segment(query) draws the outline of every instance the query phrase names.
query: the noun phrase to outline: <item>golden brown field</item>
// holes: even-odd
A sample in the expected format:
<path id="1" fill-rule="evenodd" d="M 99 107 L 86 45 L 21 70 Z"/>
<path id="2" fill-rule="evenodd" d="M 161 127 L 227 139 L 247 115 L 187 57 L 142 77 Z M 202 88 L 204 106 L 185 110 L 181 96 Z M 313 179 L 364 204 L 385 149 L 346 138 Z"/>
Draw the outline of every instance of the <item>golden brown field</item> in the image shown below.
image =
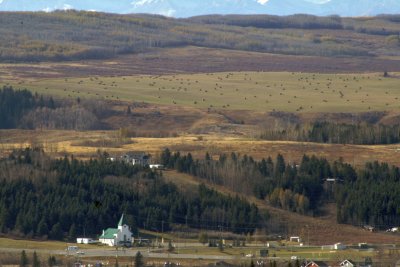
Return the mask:
<path id="1" fill-rule="evenodd" d="M 175 137 L 157 138 L 129 138 L 129 143 L 117 147 L 101 146 L 102 140 L 113 139 L 116 135 L 116 131 L 94 131 L 82 132 L 76 131 L 0 130 L 0 151 L 4 156 L 14 148 L 23 148 L 27 146 L 43 146 L 46 151 L 55 156 L 61 156 L 65 154 L 73 154 L 77 157 L 84 158 L 95 157 L 98 150 L 106 151 L 112 155 L 119 155 L 129 151 L 145 151 L 152 154 L 155 159 L 163 149 L 168 148 L 173 151 L 179 151 L 183 153 L 192 153 L 195 157 L 202 158 L 208 152 L 214 155 L 235 152 L 250 155 L 256 159 L 266 158 L 270 155 L 273 159 L 279 153 L 283 155 L 288 162 L 299 163 L 303 154 L 314 155 L 333 161 L 342 157 L 345 161 L 358 166 L 364 165 L 364 163 L 377 160 L 400 166 L 400 158 L 396 156 L 400 151 L 400 144 L 388 145 L 351 145 L 277 141 L 261 141 L 245 137 L 229 136 L 219 134 L 187 135 Z M 84 146 L 85 141 L 97 141 L 99 146 Z"/>

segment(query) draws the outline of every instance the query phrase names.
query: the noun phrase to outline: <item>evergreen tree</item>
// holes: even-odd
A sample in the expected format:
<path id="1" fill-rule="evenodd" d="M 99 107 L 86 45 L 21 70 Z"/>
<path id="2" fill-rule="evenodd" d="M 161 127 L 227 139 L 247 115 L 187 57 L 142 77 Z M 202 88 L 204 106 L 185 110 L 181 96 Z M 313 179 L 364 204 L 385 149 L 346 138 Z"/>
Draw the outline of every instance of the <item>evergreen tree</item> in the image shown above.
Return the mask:
<path id="1" fill-rule="evenodd" d="M 0 232 L 6 232 L 7 230 L 8 224 L 10 220 L 10 214 L 8 209 L 5 206 L 1 207 L 0 205 Z"/>
<path id="2" fill-rule="evenodd" d="M 28 265 L 29 263 L 25 250 L 22 250 L 20 258 L 20 265 L 18 266 L 23 267 L 29 266 Z"/>
<path id="3" fill-rule="evenodd" d="M 48 265 L 49 267 L 53 267 L 53 266 L 57 265 L 57 261 L 55 257 L 56 256 L 49 256 L 48 261 Z"/>
<path id="4" fill-rule="evenodd" d="M 174 245 L 173 247 L 172 243 L 170 239 L 168 242 L 168 252 L 173 252 L 174 250 Z"/>
<path id="5" fill-rule="evenodd" d="M 220 252 L 221 250 L 221 253 L 224 249 L 223 245 L 223 241 L 221 237 L 218 242 L 218 248 Z"/>
<path id="6" fill-rule="evenodd" d="M 278 154 L 276 159 L 276 163 L 274 172 L 274 176 L 276 177 L 280 177 L 285 171 L 285 161 L 282 155 L 280 154 Z"/>
<path id="7" fill-rule="evenodd" d="M 45 217 L 42 217 L 42 218 L 39 223 L 37 228 L 36 232 L 38 236 L 42 237 L 48 234 L 49 230 L 48 229 L 47 223 L 46 225 Z"/>
<path id="8" fill-rule="evenodd" d="M 61 240 L 63 237 L 62 229 L 60 223 L 56 222 L 58 223 L 54 224 L 49 234 L 52 239 L 57 240 Z"/>
<path id="9" fill-rule="evenodd" d="M 206 244 L 208 241 L 208 234 L 205 232 L 201 232 L 199 236 L 199 242 L 203 244 Z"/>
<path id="10" fill-rule="evenodd" d="M 73 223 L 70 228 L 68 234 L 68 239 L 72 241 L 72 239 L 73 241 L 75 237 L 76 239 L 76 228 L 75 223 Z"/>
<path id="11" fill-rule="evenodd" d="M 143 256 L 140 252 L 141 251 L 138 251 L 135 256 L 134 261 L 134 266 L 137 267 L 144 267 L 144 263 Z"/>
<path id="12" fill-rule="evenodd" d="M 40 261 L 37 255 L 36 251 L 35 250 L 33 254 L 32 267 L 39 267 L 41 266 Z"/>

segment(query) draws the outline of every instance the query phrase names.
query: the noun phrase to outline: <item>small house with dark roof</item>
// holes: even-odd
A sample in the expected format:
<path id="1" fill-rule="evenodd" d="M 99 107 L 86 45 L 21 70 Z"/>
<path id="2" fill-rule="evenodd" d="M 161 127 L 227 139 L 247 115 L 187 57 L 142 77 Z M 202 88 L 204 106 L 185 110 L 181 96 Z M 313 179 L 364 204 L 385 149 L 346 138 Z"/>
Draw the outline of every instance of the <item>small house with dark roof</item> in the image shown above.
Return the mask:
<path id="1" fill-rule="evenodd" d="M 103 230 L 102 234 L 99 238 L 99 242 L 110 246 L 130 246 L 132 243 L 132 233 L 129 226 L 128 226 L 124 215 L 123 213 L 119 221 L 117 228 L 109 228 L 105 230 Z"/>
<path id="2" fill-rule="evenodd" d="M 144 152 L 127 152 L 125 155 L 121 156 L 121 160 L 122 160 L 129 164 L 136 165 L 144 166 L 149 165 L 150 161 L 150 156 Z"/>

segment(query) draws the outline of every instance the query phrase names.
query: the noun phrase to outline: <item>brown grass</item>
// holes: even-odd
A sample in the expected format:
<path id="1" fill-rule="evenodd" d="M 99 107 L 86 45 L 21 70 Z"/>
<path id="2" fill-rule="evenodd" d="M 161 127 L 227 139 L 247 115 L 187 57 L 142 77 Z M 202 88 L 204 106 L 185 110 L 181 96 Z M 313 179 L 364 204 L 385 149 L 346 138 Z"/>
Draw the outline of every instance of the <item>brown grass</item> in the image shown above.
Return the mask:
<path id="1" fill-rule="evenodd" d="M 56 63 L 22 64 L 0 64 L 1 78 L 17 80 L 22 79 L 60 78 L 69 77 L 108 76 L 127 76 L 139 74 L 154 75 L 178 73 L 204 73 L 238 71 L 271 71 L 278 72 L 282 71 L 305 72 L 342 73 L 369 72 L 400 71 L 400 65 L 397 58 L 392 57 L 388 58 L 341 58 L 306 56 L 289 56 L 264 53 L 193 47 L 162 49 L 135 55 L 125 55 L 115 59 L 98 61 L 98 60 Z"/>
<path id="2" fill-rule="evenodd" d="M 400 166 L 400 157 L 395 156 L 400 152 L 400 144 L 386 145 L 350 145 L 276 141 L 260 141 L 242 137 L 212 134 L 204 135 L 186 135 L 178 137 L 158 138 L 129 138 L 129 143 L 116 147 L 105 148 L 110 154 L 119 154 L 129 151 L 146 151 L 156 157 L 163 149 L 169 148 L 173 151 L 179 151 L 187 153 L 192 153 L 194 157 L 203 158 L 206 152 L 216 155 L 223 153 L 229 154 L 233 152 L 250 155 L 257 159 L 270 156 L 274 158 L 278 153 L 283 154 L 287 162 L 299 162 L 304 154 L 313 155 L 326 158 L 331 161 L 338 160 L 341 156 L 345 161 L 360 167 L 368 162 L 377 160 Z M 7 155 L 12 149 L 30 146 L 43 146 L 46 151 L 56 156 L 60 156 L 66 153 L 70 153 L 82 158 L 87 158 L 96 155 L 98 150 L 103 148 L 91 146 L 114 133 L 109 131 L 92 131 L 88 132 L 68 131 L 33 131 L 11 130 L 0 130 L 0 154 Z M 85 145 L 89 141 L 89 146 Z"/>

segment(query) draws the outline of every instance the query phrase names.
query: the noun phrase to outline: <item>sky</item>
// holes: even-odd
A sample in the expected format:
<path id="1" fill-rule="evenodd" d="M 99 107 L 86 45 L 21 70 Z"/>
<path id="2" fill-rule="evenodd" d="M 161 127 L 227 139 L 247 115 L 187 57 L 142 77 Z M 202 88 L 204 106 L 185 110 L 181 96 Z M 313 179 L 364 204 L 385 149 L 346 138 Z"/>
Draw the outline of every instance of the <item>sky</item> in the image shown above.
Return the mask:
<path id="1" fill-rule="evenodd" d="M 370 16 L 380 14 L 400 14 L 400 0 L 0 0 L 0 11 L 42 11 L 49 12 L 58 9 L 63 10 L 72 9 L 116 13 L 149 13 L 177 17 L 186 17 L 209 14 L 257 14 L 288 15 L 301 13 L 325 16 L 326 15 L 355 16 Z"/>

